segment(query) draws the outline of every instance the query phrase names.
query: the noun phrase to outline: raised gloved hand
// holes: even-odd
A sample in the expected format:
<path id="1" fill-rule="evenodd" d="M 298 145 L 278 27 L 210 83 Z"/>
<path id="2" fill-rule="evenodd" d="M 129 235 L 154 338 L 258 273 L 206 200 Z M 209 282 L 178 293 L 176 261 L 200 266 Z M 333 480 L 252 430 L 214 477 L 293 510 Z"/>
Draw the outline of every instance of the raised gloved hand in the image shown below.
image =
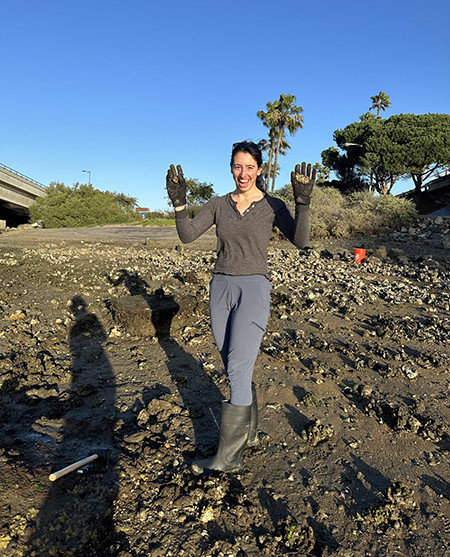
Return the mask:
<path id="1" fill-rule="evenodd" d="M 309 205 L 312 191 L 316 181 L 317 168 L 312 169 L 311 164 L 306 165 L 304 161 L 301 166 L 298 163 L 295 167 L 295 171 L 291 172 L 291 181 L 293 189 L 295 204 Z"/>
<path id="2" fill-rule="evenodd" d="M 186 205 L 187 201 L 186 197 L 187 191 L 187 186 L 186 181 L 183 174 L 182 167 L 178 164 L 175 170 L 175 166 L 173 164 L 171 164 L 167 173 L 166 180 L 166 187 L 169 197 L 173 204 L 174 208 L 179 207 Z"/>

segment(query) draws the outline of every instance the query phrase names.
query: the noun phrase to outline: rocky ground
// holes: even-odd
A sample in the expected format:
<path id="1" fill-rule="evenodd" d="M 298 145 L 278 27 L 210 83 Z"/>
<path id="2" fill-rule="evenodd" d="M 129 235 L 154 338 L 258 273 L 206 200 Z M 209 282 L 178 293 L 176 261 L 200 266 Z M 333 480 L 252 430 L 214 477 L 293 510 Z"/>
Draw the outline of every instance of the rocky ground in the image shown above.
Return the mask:
<path id="1" fill-rule="evenodd" d="M 272 274 L 272 314 L 255 370 L 260 410 L 260 444 L 245 455 L 246 468 L 240 474 L 196 477 L 188 469 L 193 457 L 212 454 L 216 445 L 221 400 L 228 395 L 226 381 L 207 321 L 208 282 L 215 255 L 212 237 L 183 248 L 173 240 L 126 239 L 114 230 L 114 238 L 95 239 L 95 231 L 87 232 L 88 239 L 62 231 L 49 237 L 45 230 L 7 231 L 0 239 L 0 556 L 272 556 L 279 555 L 352 557 L 399 556 L 438 557 L 448 555 L 450 541 L 449 466 L 450 258 L 450 222 L 442 218 L 422 221 L 412 229 L 384 237 L 328 242 L 299 252 L 285 242 L 273 242 L 269 255 Z M 48 474 L 95 452 L 97 447 L 110 449 L 108 456 L 51 483 Z M 365 264 L 353 263 L 352 250 L 365 242 L 368 252 Z"/>

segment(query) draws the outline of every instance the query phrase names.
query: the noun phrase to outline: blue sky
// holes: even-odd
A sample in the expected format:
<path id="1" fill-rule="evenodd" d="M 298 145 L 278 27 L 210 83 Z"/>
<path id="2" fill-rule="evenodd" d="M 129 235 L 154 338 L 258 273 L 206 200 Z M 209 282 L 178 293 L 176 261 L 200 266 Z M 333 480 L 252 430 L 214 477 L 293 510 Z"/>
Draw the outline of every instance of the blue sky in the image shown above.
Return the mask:
<path id="1" fill-rule="evenodd" d="M 370 97 L 383 90 L 391 97 L 391 108 L 384 113 L 386 117 L 396 113 L 449 113 L 450 104 L 450 49 L 448 39 L 450 12 L 449 0 L 381 0 L 376 3 L 355 0 L 308 2 L 298 0 L 246 2 L 120 0 L 1 0 L 0 11 L 2 25 L 0 57 L 3 78 L 0 93 L 0 162 L 46 184 L 57 180 L 67 185 L 88 180 L 82 169 L 90 170 L 93 186 L 137 197 L 138 204 L 155 209 L 166 208 L 165 176 L 169 163 L 182 164 L 186 176 L 213 183 L 216 193 L 223 194 L 234 189 L 228 164 L 232 143 L 244 139 L 259 140 L 267 134 L 255 113 L 284 93 L 294 94 L 303 110 L 304 126 L 290 141 L 292 149 L 281 161 L 281 172 L 277 180 L 279 188 L 289 180 L 289 172 L 298 161 L 319 162 L 321 150 L 333 145 L 333 131 L 357 120 L 370 107 Z M 407 190 L 408 184 L 401 181 L 392 192 Z"/>

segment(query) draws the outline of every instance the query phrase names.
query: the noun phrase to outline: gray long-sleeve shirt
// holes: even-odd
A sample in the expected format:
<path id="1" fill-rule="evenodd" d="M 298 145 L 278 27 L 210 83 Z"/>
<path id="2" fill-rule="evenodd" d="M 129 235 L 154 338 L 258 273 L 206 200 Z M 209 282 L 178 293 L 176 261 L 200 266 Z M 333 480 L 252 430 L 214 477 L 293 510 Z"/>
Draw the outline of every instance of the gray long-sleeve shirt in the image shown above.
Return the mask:
<path id="1" fill-rule="evenodd" d="M 229 193 L 223 196 L 214 197 L 207 202 L 193 219 L 189 219 L 186 209 L 175 212 L 177 230 L 180 240 L 184 243 L 190 243 L 207 231 L 211 226 L 216 225 L 217 245 L 217 259 L 213 272 L 230 275 L 247 275 L 260 274 L 269 278 L 267 259 L 267 249 L 273 230 L 274 224 L 296 247 L 304 247 L 309 240 L 309 205 L 297 205 L 295 220 L 283 201 L 267 194 L 260 200 L 252 203 L 244 214 L 240 214 Z"/>

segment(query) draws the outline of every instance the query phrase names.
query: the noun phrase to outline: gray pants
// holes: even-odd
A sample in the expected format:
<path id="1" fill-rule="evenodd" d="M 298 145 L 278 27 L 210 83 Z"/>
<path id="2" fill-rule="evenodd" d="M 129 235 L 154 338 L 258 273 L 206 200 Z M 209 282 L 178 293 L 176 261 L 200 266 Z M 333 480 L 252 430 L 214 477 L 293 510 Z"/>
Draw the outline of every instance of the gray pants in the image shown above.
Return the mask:
<path id="1" fill-rule="evenodd" d="M 235 405 L 246 406 L 252 404 L 251 384 L 254 366 L 269 317 L 270 309 L 270 281 L 262 275 L 238 276 L 215 274 L 210 282 L 210 316 L 212 332 L 226 370 L 230 385 L 230 402 Z"/>

